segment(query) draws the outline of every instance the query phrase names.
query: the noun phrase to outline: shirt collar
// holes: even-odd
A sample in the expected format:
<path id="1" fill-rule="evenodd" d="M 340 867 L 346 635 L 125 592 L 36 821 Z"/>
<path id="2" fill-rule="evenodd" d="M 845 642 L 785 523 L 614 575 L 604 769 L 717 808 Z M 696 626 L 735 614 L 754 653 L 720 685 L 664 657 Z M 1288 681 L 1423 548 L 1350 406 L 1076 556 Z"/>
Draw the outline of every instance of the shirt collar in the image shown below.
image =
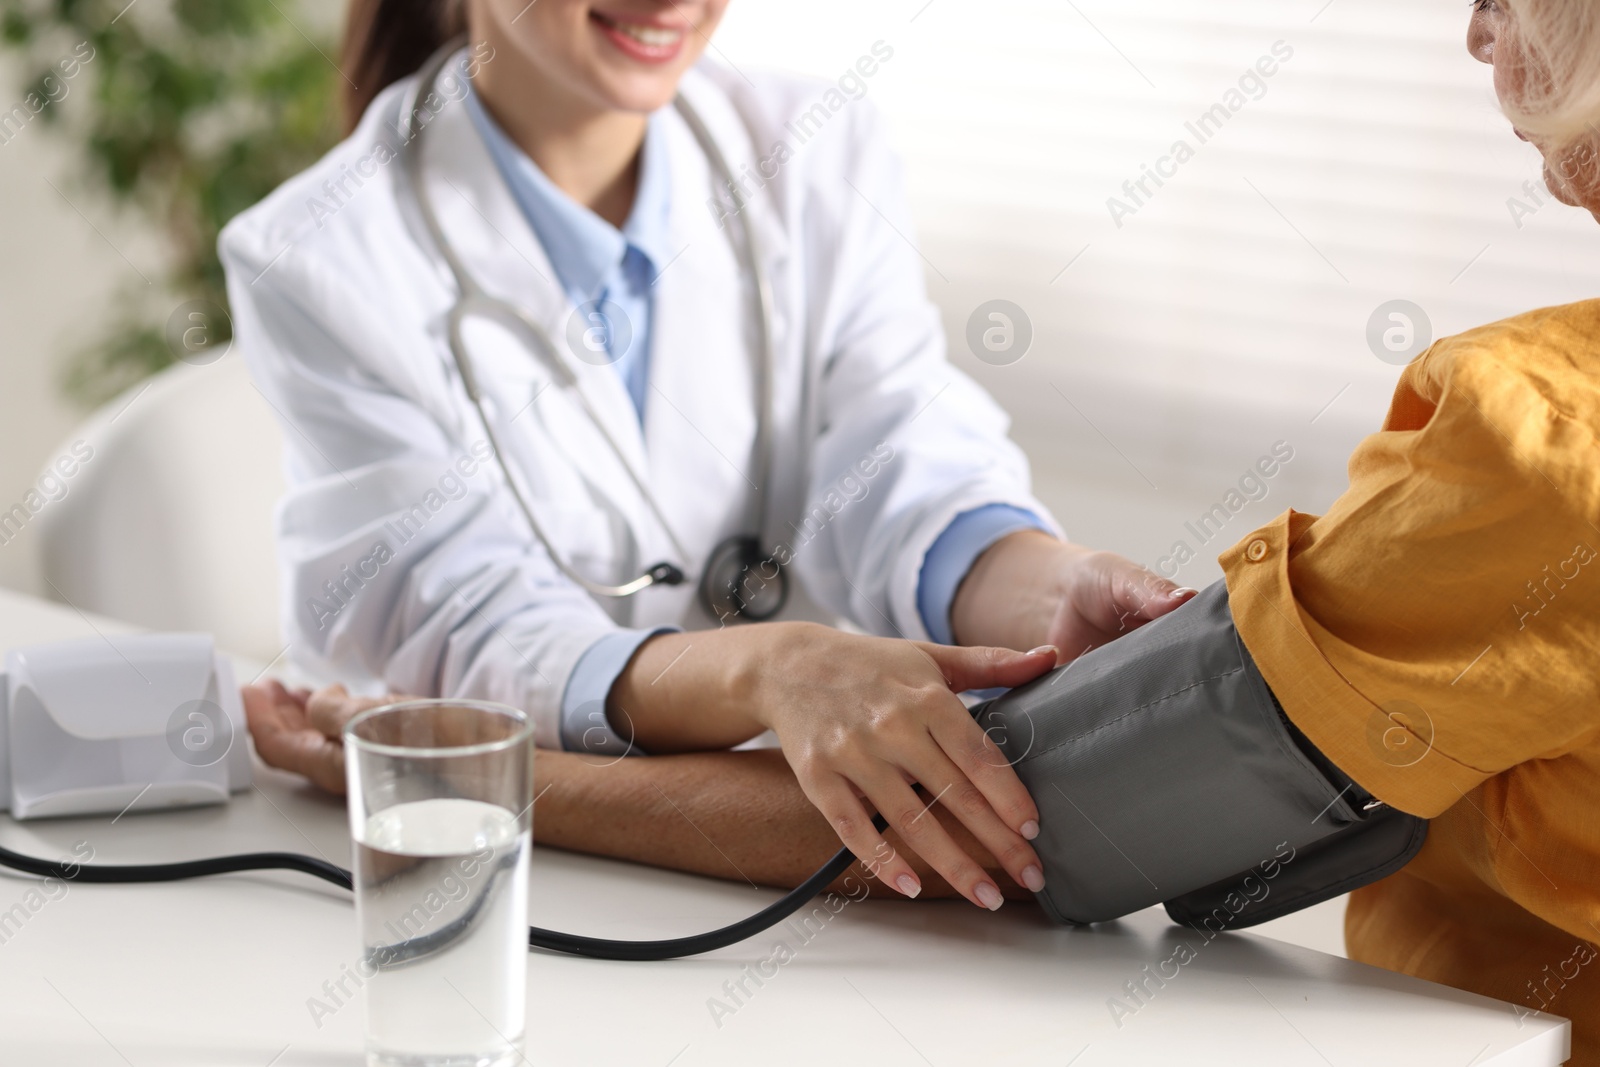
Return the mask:
<path id="1" fill-rule="evenodd" d="M 670 200 L 670 177 L 663 125 L 659 113 L 650 115 L 641 152 L 639 183 L 631 213 L 620 230 L 560 190 L 510 138 L 486 110 L 474 91 L 464 98 L 472 120 L 513 195 L 546 252 L 565 291 L 578 303 L 597 298 L 602 288 L 617 275 L 630 245 L 644 255 L 656 273 L 669 262 L 673 253 L 668 246 L 668 220 Z"/>

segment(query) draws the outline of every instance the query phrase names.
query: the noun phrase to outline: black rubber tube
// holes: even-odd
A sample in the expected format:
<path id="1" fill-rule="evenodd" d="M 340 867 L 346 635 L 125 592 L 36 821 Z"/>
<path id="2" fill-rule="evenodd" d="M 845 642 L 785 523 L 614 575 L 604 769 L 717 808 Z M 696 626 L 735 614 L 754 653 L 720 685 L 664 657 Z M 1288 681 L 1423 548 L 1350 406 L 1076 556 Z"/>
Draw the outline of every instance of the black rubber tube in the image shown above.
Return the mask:
<path id="1" fill-rule="evenodd" d="M 723 928 L 696 935 L 648 941 L 632 941 L 595 938 L 529 927 L 529 948 L 599 959 L 637 961 L 665 960 L 700 954 L 738 943 L 776 925 L 800 909 L 851 866 L 855 856 L 843 848 L 805 882 L 762 911 Z M 128 865 L 95 865 L 43 860 L 0 847 L 0 865 L 29 874 L 83 883 L 110 884 L 158 883 L 255 870 L 288 870 L 307 874 L 348 890 L 353 888 L 351 872 L 328 862 L 299 854 L 278 852 L 242 854 L 166 864 Z M 451 940 L 448 927 L 424 937 L 428 944 L 406 955 L 410 958 L 437 950 Z M 874 818 L 874 824 L 881 833 L 887 824 L 881 815 Z"/>

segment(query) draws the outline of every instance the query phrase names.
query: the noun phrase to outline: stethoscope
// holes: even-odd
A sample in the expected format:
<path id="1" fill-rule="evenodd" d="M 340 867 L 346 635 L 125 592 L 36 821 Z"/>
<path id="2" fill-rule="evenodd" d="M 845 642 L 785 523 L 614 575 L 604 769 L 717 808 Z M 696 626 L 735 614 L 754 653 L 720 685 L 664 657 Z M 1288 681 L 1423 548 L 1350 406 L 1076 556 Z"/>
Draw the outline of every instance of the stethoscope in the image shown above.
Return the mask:
<path id="1" fill-rule="evenodd" d="M 634 579 L 614 585 L 597 582 L 577 572 L 545 532 L 514 475 L 485 407 L 464 338 L 463 325 L 474 314 L 522 331 L 548 369 L 579 400 L 586 416 L 601 435 L 683 560 L 688 556 L 655 498 L 590 403 L 570 365 L 561 358 L 545 329 L 524 308 L 486 292 L 474 279 L 449 242 L 423 182 L 421 137 L 432 115 L 413 105 L 406 120 L 404 148 L 406 175 L 424 226 L 455 280 L 459 295 L 448 316 L 448 342 L 453 361 L 514 499 L 535 536 L 562 574 L 596 597 L 627 598 L 655 585 L 676 586 L 687 580 L 683 569 L 669 561 L 655 563 Z M 728 163 L 699 114 L 680 93 L 673 103 L 731 197 L 743 240 L 730 242 L 755 283 L 757 424 L 755 456 L 759 481 L 748 504 L 745 529 L 758 532 L 736 534 L 719 544 L 707 559 L 698 591 L 703 607 L 718 621 L 765 621 L 776 616 L 788 598 L 788 572 L 764 549 L 761 534 L 766 511 L 766 486 L 772 475 L 772 374 L 775 360 L 771 285 L 761 266 L 757 234 L 747 212 L 749 204 Z M 419 74 L 416 102 L 433 96 L 441 73 L 465 42 L 458 38 L 436 52 Z"/>

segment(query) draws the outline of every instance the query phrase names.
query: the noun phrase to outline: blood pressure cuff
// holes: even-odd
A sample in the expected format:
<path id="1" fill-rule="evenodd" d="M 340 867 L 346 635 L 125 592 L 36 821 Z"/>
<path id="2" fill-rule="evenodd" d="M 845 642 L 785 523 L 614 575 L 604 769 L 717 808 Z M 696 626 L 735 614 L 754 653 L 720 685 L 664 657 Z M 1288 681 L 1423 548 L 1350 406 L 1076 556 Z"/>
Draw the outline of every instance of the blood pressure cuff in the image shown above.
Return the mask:
<path id="1" fill-rule="evenodd" d="M 1226 586 L 1219 582 L 1179 609 L 1064 667 L 972 710 L 977 720 L 1011 762 L 1040 810 L 1040 834 L 1032 843 L 1043 861 L 1047 885 L 1037 898 L 1053 920 L 1074 925 L 1107 921 L 1162 902 L 1174 922 L 1205 929 L 1242 928 L 1280 917 L 1385 877 L 1407 863 L 1423 845 L 1427 822 L 1381 805 L 1323 757 L 1284 715 L 1233 625 Z"/>

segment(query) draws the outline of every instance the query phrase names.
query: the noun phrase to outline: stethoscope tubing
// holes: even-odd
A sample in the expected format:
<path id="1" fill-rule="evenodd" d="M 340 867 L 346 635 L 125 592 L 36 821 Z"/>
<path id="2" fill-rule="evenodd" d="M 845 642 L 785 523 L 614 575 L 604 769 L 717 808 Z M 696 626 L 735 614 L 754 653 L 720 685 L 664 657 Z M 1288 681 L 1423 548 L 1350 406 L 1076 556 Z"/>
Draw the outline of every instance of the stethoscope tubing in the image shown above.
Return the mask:
<path id="1" fill-rule="evenodd" d="M 408 108 L 403 135 L 405 174 L 425 229 L 456 283 L 459 293 L 447 320 L 448 345 L 462 382 L 513 498 L 535 536 L 562 574 L 594 596 L 625 599 L 657 584 L 679 585 L 685 578 L 682 568 L 670 563 L 655 564 L 634 579 L 618 584 L 601 583 L 577 572 L 545 531 L 513 471 L 485 406 L 464 335 L 464 322 L 473 315 L 508 317 L 528 336 L 542 361 L 557 374 L 563 386 L 577 396 L 586 416 L 603 438 L 685 564 L 688 555 L 657 500 L 583 392 L 571 367 L 561 357 L 541 325 L 524 308 L 491 295 L 477 282 L 448 239 L 423 179 L 422 136 L 432 117 L 414 105 Z M 760 242 L 748 212 L 749 204 L 718 144 L 698 112 L 680 93 L 673 103 L 733 200 L 743 242 L 733 242 L 753 281 L 758 343 L 756 355 L 757 429 L 754 457 L 758 474 L 747 516 L 747 528 L 758 532 L 764 529 L 767 509 L 766 488 L 772 474 L 773 371 L 775 362 L 773 289 L 762 264 Z M 415 101 L 432 95 L 440 75 L 464 43 L 459 37 L 437 51 L 419 73 Z"/>

